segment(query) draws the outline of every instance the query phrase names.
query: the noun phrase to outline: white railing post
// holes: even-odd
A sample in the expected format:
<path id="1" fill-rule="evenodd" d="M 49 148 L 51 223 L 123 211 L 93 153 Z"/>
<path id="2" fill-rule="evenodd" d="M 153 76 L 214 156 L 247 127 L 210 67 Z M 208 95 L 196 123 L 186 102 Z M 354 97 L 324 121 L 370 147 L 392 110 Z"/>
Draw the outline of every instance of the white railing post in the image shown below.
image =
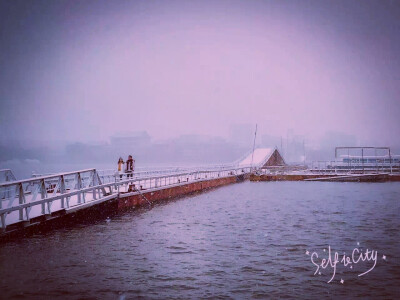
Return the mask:
<path id="1" fill-rule="evenodd" d="M 82 188 L 82 182 L 80 173 L 78 172 L 76 175 L 76 189 L 79 190 Z M 78 200 L 78 204 L 81 204 L 81 194 L 79 191 L 77 195 Z"/>
<path id="2" fill-rule="evenodd" d="M 63 194 L 65 193 L 65 186 L 64 175 L 61 175 L 60 178 L 60 193 Z M 65 207 L 64 198 L 65 197 L 61 197 L 61 208 L 64 208 Z"/>
<path id="3" fill-rule="evenodd" d="M 25 203 L 25 199 L 23 185 L 24 184 L 20 183 L 18 184 L 19 188 L 19 204 L 21 205 Z M 19 211 L 19 220 L 23 221 L 23 210 L 22 207 Z"/>
<path id="4" fill-rule="evenodd" d="M 47 198 L 47 193 L 45 185 L 45 183 L 44 179 L 41 179 L 40 182 L 40 190 L 41 198 L 42 200 L 46 198 Z M 41 206 L 41 211 L 42 215 L 45 215 L 45 203 L 42 203 Z"/>
<path id="5" fill-rule="evenodd" d="M 91 185 L 92 183 L 92 187 L 94 187 L 98 185 L 97 183 L 98 179 L 95 173 L 95 171 L 91 171 L 91 176 L 92 180 Z M 96 188 L 93 188 L 92 195 L 93 195 L 93 199 L 96 200 L 97 198 L 97 193 Z"/>

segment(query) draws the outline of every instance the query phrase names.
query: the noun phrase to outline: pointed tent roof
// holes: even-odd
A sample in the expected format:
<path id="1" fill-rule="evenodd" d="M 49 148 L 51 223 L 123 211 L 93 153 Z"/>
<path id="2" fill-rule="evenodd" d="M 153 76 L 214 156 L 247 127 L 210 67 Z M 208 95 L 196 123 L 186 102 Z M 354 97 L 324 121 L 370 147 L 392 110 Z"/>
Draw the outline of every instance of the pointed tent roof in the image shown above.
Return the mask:
<path id="1" fill-rule="evenodd" d="M 286 164 L 282 156 L 278 150 L 279 149 L 274 149 L 273 153 L 270 156 L 265 162 L 261 168 L 273 167 L 280 166 L 285 166 Z"/>
<path id="2" fill-rule="evenodd" d="M 253 156 L 253 152 L 250 152 L 244 159 L 239 162 L 239 166 L 243 167 L 245 166 L 249 166 L 252 164 L 254 167 L 259 168 L 267 166 L 275 166 L 286 165 L 286 164 L 282 156 L 276 148 L 258 148 L 254 150 L 254 154 Z M 253 159 L 253 164 L 252 162 Z"/>

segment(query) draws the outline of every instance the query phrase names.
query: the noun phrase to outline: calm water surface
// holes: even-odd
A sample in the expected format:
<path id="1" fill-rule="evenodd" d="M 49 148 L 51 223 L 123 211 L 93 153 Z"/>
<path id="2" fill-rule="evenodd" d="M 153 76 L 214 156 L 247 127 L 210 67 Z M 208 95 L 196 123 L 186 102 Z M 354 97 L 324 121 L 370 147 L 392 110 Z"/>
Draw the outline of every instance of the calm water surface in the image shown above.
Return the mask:
<path id="1" fill-rule="evenodd" d="M 216 189 L 208 192 L 155 205 L 150 209 L 142 209 L 93 224 L 80 225 L 19 241 L 0 245 L 0 298 L 37 299 L 49 298 L 86 299 L 179 298 L 233 298 L 237 299 L 260 298 L 400 298 L 400 270 L 400 183 L 266 182 L 255 183 L 246 182 Z M 320 257 L 328 257 L 328 246 L 342 254 L 351 254 L 354 248 L 378 250 L 376 267 L 365 276 L 357 276 L 373 266 L 373 262 L 359 262 L 351 269 L 338 264 L 336 275 L 330 284 L 326 282 L 332 277 L 333 269 L 329 267 L 314 275 L 316 269 L 306 252 L 317 252 Z"/>

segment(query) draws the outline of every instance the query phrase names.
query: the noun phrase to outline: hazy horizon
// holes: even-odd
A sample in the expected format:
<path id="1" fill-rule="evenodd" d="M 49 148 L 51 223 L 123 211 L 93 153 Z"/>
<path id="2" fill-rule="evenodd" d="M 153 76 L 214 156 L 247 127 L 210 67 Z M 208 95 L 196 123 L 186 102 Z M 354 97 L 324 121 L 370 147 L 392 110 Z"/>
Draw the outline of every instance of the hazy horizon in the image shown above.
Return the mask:
<path id="1" fill-rule="evenodd" d="M 0 1 L 1 46 L 0 57 L 0 139 L 3 144 L 17 143 L 29 146 L 107 141 L 119 131 L 147 131 L 154 141 L 176 139 L 183 135 L 202 135 L 232 139 L 231 128 L 236 124 L 250 126 L 250 142 L 258 123 L 259 136 L 286 137 L 291 130 L 305 139 L 308 144 L 322 142 L 329 131 L 354 136 L 358 144 L 397 147 L 400 128 L 400 74 L 400 2 L 391 1 L 114 1 Z"/>

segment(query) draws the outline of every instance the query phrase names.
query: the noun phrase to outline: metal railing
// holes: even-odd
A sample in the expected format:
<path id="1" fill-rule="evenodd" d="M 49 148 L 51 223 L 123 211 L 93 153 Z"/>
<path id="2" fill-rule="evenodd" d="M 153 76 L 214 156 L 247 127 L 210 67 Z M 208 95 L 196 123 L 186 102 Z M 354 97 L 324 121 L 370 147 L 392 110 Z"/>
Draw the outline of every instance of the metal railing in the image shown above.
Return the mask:
<path id="1" fill-rule="evenodd" d="M 4 231 L 8 225 L 20 222 L 28 222 L 33 218 L 41 216 L 50 216 L 53 212 L 81 206 L 94 201 L 112 199 L 124 193 L 132 193 L 145 190 L 155 189 L 198 181 L 240 175 L 250 172 L 250 168 L 217 168 L 213 170 L 196 170 L 178 173 L 167 173 L 163 175 L 146 174 L 124 173 L 110 174 L 98 172 L 94 169 L 89 169 L 32 178 L 18 181 L 0 183 L 0 215 L 1 227 Z"/>
<path id="2" fill-rule="evenodd" d="M 21 221 L 30 219 L 31 210 L 33 206 L 40 205 L 42 215 L 51 214 L 53 201 L 59 199 L 61 209 L 69 206 L 71 196 L 76 194 L 76 198 L 78 204 L 85 202 L 85 195 L 82 191 L 88 188 L 92 190 L 94 199 L 98 191 L 94 187 L 101 185 L 101 181 L 95 169 L 88 169 L 86 170 L 57 174 L 32 178 L 18 181 L 6 182 L 0 184 L 0 219 L 2 224 L 2 228 L 5 228 L 5 224 L 6 215 L 14 211 L 18 211 L 18 220 Z"/>
<path id="3" fill-rule="evenodd" d="M 337 161 L 313 161 L 310 170 L 311 172 L 334 173 L 375 173 L 384 172 L 395 173 L 400 172 L 400 162 L 385 163 L 387 162 L 361 163 L 357 162 L 355 163 L 350 160 L 349 162 Z"/>
<path id="4" fill-rule="evenodd" d="M 0 172 L 0 183 L 12 181 L 15 181 L 16 179 L 16 178 L 10 169 L 1 169 Z"/>

